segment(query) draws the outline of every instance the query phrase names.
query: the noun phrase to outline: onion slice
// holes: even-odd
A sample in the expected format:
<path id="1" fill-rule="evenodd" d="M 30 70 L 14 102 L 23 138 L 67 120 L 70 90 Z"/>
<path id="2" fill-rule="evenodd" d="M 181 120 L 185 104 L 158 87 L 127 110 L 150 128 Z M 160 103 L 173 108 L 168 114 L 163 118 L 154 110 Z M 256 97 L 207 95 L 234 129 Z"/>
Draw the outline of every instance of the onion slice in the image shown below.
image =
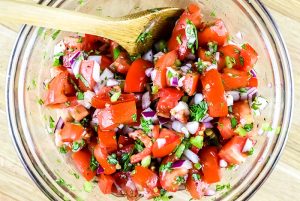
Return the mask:
<path id="1" fill-rule="evenodd" d="M 200 159 L 199 159 L 198 155 L 191 151 L 191 150 L 188 149 L 184 151 L 184 155 L 190 160 L 194 163 L 198 163 Z"/>
<path id="2" fill-rule="evenodd" d="M 54 133 L 59 130 L 63 128 L 64 126 L 64 122 L 62 118 L 60 116 L 55 126 Z"/>
<path id="3" fill-rule="evenodd" d="M 193 168 L 192 163 L 188 160 L 179 160 L 175 161 L 172 165 L 173 170 L 174 169 L 181 168 L 191 169 Z"/>

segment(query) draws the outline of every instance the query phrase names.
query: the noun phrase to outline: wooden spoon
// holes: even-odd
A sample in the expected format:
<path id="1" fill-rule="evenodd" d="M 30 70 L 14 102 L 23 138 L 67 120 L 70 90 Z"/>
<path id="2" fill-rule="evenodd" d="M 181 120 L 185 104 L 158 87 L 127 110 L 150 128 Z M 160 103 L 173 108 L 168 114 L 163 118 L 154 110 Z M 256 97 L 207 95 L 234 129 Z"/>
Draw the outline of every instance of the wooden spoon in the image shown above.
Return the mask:
<path id="1" fill-rule="evenodd" d="M 183 10 L 178 8 L 160 8 L 148 10 L 125 16 L 118 18 L 100 17 L 63 9 L 28 3 L 20 2 L 13 0 L 0 0 L 0 21 L 10 21 L 38 26 L 73 32 L 86 33 L 101 36 L 112 40 L 118 43 L 132 55 L 145 51 L 150 48 L 153 43 L 157 38 L 165 35 L 172 30 L 171 26 L 174 25 L 175 20 L 180 16 Z"/>

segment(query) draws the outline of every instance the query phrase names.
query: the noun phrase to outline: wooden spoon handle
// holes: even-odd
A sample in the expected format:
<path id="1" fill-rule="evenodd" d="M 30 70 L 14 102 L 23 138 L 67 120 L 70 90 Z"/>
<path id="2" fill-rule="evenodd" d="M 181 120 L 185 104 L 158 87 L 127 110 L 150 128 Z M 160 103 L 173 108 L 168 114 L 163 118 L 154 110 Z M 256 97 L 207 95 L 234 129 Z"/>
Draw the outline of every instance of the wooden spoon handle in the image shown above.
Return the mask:
<path id="1" fill-rule="evenodd" d="M 112 39 L 114 38 L 109 37 L 111 34 L 110 30 L 118 27 L 119 25 L 118 21 L 112 18 L 107 18 L 95 16 L 73 11 L 57 8 L 50 7 L 42 5 L 26 3 L 16 1 L 12 0 L 0 0 L 0 21 L 8 21 L 16 23 L 27 24 L 43 27 L 51 28 L 61 30 L 73 32 L 86 33 L 103 36 Z"/>

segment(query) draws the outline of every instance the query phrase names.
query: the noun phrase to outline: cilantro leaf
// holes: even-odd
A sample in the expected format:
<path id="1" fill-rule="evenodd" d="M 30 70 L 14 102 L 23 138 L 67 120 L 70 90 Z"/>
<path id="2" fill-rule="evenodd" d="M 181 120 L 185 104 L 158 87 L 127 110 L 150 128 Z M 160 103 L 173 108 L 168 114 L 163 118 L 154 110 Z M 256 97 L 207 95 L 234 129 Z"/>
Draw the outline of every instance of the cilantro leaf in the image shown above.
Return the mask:
<path id="1" fill-rule="evenodd" d="M 187 44 L 188 48 L 192 50 L 193 51 L 195 46 L 196 51 L 198 48 L 198 41 L 197 30 L 195 26 L 192 22 L 193 21 L 187 20 L 186 23 L 185 34 L 186 32 Z"/>
<path id="2" fill-rule="evenodd" d="M 152 130 L 151 129 L 150 127 L 153 123 L 151 119 L 147 120 L 145 118 L 141 117 L 140 121 L 141 119 L 141 124 L 140 125 L 145 132 L 148 133 Z"/>
<path id="3" fill-rule="evenodd" d="M 208 106 L 206 102 L 205 101 L 201 101 L 199 104 L 195 104 L 190 107 L 190 114 L 192 121 L 197 121 L 197 122 L 203 118 L 206 114 L 208 110 Z"/>

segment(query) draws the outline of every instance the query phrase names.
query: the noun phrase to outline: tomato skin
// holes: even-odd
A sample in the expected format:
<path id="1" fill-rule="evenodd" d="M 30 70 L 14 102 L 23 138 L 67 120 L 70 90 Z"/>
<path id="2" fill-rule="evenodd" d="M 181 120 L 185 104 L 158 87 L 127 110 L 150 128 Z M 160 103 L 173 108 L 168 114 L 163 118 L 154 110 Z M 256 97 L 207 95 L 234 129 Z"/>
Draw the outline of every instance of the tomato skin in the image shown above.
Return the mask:
<path id="1" fill-rule="evenodd" d="M 158 59 L 158 60 L 155 65 L 155 69 L 157 70 L 155 78 L 153 81 L 153 85 L 159 87 L 159 89 L 163 88 L 167 86 L 167 78 L 166 80 L 167 67 L 169 67 L 173 66 L 177 58 L 177 51 L 175 50 L 172 51 L 167 53 Z"/>
<path id="2" fill-rule="evenodd" d="M 218 153 L 217 147 L 208 146 L 208 147 L 203 148 L 200 152 L 200 158 L 202 166 L 203 177 L 203 181 L 209 184 L 215 183 L 220 181 L 221 179 L 221 173 L 219 164 Z"/>
<path id="3" fill-rule="evenodd" d="M 158 158 L 160 158 L 168 155 L 173 152 L 174 149 L 180 144 L 181 140 L 181 136 L 178 135 L 178 134 L 171 130 L 163 128 L 160 133 L 158 138 L 157 139 L 154 143 L 152 147 L 152 153 L 153 157 Z M 164 140 L 167 142 L 161 147 L 159 147 L 157 140 Z"/>
<path id="4" fill-rule="evenodd" d="M 92 180 L 96 174 L 96 172 L 91 170 L 90 167 L 90 161 L 92 156 L 90 152 L 89 151 L 84 149 L 73 153 L 72 156 L 73 162 L 74 160 L 75 165 L 84 178 L 88 181 Z"/>
<path id="5" fill-rule="evenodd" d="M 235 117 L 236 117 L 239 122 L 242 120 L 246 122 L 248 124 L 253 123 L 254 121 L 250 106 L 248 101 L 237 101 L 239 102 L 235 102 L 232 108 L 233 113 Z"/>
<path id="6" fill-rule="evenodd" d="M 123 195 L 125 194 L 128 200 L 136 200 L 138 193 L 137 189 L 133 181 L 129 172 L 118 172 L 113 175 L 115 182 L 115 186 L 117 186 L 119 187 L 119 191 L 118 189 L 113 189 L 113 191 L 114 193 Z M 121 189 L 121 193 L 120 191 Z"/>
<path id="7" fill-rule="evenodd" d="M 180 99 L 184 94 L 182 91 L 178 90 L 175 88 L 163 88 L 157 93 L 159 93 L 158 95 L 160 98 L 156 107 L 157 115 L 168 118 L 170 117 L 170 110 L 175 107 Z"/>
<path id="8" fill-rule="evenodd" d="M 190 50 L 188 47 L 188 44 L 186 36 L 185 29 L 182 29 L 175 32 L 173 32 L 171 37 L 169 41 L 168 42 L 168 49 L 169 51 L 176 50 L 178 51 L 178 55 L 180 60 L 184 60 L 191 51 Z M 177 38 L 180 38 L 181 44 L 179 42 Z"/>
<path id="9" fill-rule="evenodd" d="M 235 135 L 234 130 L 232 128 L 231 123 L 231 119 L 228 117 L 221 117 L 220 119 L 219 117 L 218 125 L 217 127 L 220 132 L 221 135 L 224 140 L 230 139 L 231 137 Z"/>
<path id="10" fill-rule="evenodd" d="M 89 112 L 83 105 L 79 104 L 75 106 L 70 108 L 69 110 L 70 114 L 76 121 L 80 121 L 84 118 L 89 115 Z"/>
<path id="11" fill-rule="evenodd" d="M 97 116 L 98 116 L 99 125 L 101 130 L 109 130 L 113 129 L 119 125 L 120 124 L 126 124 L 133 123 L 134 121 L 132 117 L 134 115 L 137 113 L 136 109 L 136 105 L 135 101 L 127 101 L 129 102 L 124 102 L 113 105 L 108 105 L 110 106 L 103 108 L 105 109 L 101 109 Z M 126 110 L 123 109 L 126 108 Z"/>
<path id="12" fill-rule="evenodd" d="M 114 105 L 117 104 L 130 101 L 135 101 L 136 99 L 134 95 L 135 94 L 121 94 L 117 101 L 113 102 L 112 103 L 108 94 L 110 90 L 105 94 L 98 94 L 93 97 L 91 102 L 92 106 L 96 108 L 101 109 L 105 108 L 105 105 L 108 104 Z"/>
<path id="13" fill-rule="evenodd" d="M 93 70 L 95 61 L 91 60 L 83 60 L 82 62 L 81 60 L 80 72 L 81 76 L 86 80 L 89 85 L 88 87 L 83 83 L 81 79 L 78 79 L 79 83 L 79 88 L 80 86 L 82 90 L 85 91 L 88 89 L 93 89 L 96 84 L 96 83 L 93 78 L 92 73 L 93 75 Z"/>
<path id="14" fill-rule="evenodd" d="M 256 87 L 257 89 L 258 85 L 258 79 L 255 77 L 251 77 L 248 81 L 248 85 L 246 86 L 251 87 Z"/>
<path id="15" fill-rule="evenodd" d="M 120 135 L 118 139 L 118 143 L 119 147 L 123 147 L 127 145 L 134 144 L 134 140 L 132 138 L 128 138 L 130 137 L 124 135 Z"/>
<path id="16" fill-rule="evenodd" d="M 243 58 L 243 62 L 238 66 L 237 67 L 237 68 L 246 72 L 250 71 L 256 63 L 258 59 L 258 55 L 256 51 L 254 50 L 252 46 L 247 43 L 245 45 L 244 43 L 242 50 L 240 54 L 240 57 Z"/>
<path id="17" fill-rule="evenodd" d="M 62 71 L 56 76 L 52 79 L 48 85 L 48 89 L 45 94 L 43 99 L 46 106 L 54 106 L 58 104 L 64 103 L 68 101 L 68 97 L 67 96 L 73 95 L 75 94 L 75 90 L 73 86 L 69 81 L 70 77 L 70 74 L 66 71 Z"/>
<path id="18" fill-rule="evenodd" d="M 108 44 L 110 40 L 99 36 L 87 34 L 86 33 L 83 39 L 82 45 L 82 49 L 87 52 L 88 52 L 92 50 L 99 50 L 101 45 L 102 45 L 106 43 Z"/>
<path id="19" fill-rule="evenodd" d="M 99 56 L 101 57 L 100 60 L 101 58 L 100 69 L 103 70 L 106 68 L 107 68 L 113 63 L 111 59 L 108 57 L 104 55 Z"/>
<path id="20" fill-rule="evenodd" d="M 155 140 L 156 139 L 159 137 L 160 131 L 160 125 L 154 125 L 152 131 L 152 136 Z"/>
<path id="21" fill-rule="evenodd" d="M 242 150 L 244 146 L 247 139 L 246 137 L 236 136 L 235 136 L 223 146 L 218 155 L 221 158 L 228 162 L 230 164 L 239 164 L 245 161 L 246 154 L 242 153 Z"/>
<path id="22" fill-rule="evenodd" d="M 189 192 L 193 199 L 200 199 L 204 196 L 206 189 L 207 191 L 208 185 L 208 184 L 200 180 L 195 180 L 192 175 L 194 174 L 198 174 L 201 175 L 199 171 L 195 170 L 190 170 L 187 180 L 186 184 L 186 188 L 188 192 Z"/>
<path id="23" fill-rule="evenodd" d="M 146 189 L 153 192 L 154 188 L 157 188 L 158 184 L 158 176 L 154 172 L 149 169 L 142 166 L 136 166 L 135 168 L 135 172 L 132 176 L 132 179 L 136 185 L 140 186 L 144 189 Z"/>
<path id="24" fill-rule="evenodd" d="M 71 122 L 65 122 L 64 126 L 60 131 L 60 135 L 63 142 L 73 142 L 81 139 L 82 135 L 84 131 L 84 127 L 82 125 L 70 123 Z"/>
<path id="25" fill-rule="evenodd" d="M 99 128 L 98 131 L 98 136 L 100 145 L 106 147 L 108 153 L 110 153 L 116 151 L 117 149 L 116 133 L 113 131 L 101 131 Z"/>
<path id="26" fill-rule="evenodd" d="M 218 44 L 218 46 L 223 46 L 227 40 L 228 36 L 228 32 L 223 21 L 221 19 L 217 19 L 213 24 L 205 28 L 202 32 L 198 32 L 198 37 L 199 45 L 202 46 L 206 46 L 209 42 L 213 42 Z"/>
<path id="27" fill-rule="evenodd" d="M 237 89 L 247 87 L 248 83 L 248 78 L 249 76 L 247 72 L 242 71 L 234 69 L 225 68 L 223 74 L 221 75 L 224 87 L 225 90 L 228 91 Z"/>
<path id="28" fill-rule="evenodd" d="M 147 79 L 145 72 L 146 69 L 152 66 L 152 63 L 148 61 L 141 59 L 136 59 L 131 65 L 126 76 L 124 91 L 128 93 L 135 92 L 143 92 L 144 90 Z"/>
<path id="29" fill-rule="evenodd" d="M 111 194 L 112 190 L 112 187 L 114 183 L 114 178 L 110 175 L 100 174 L 100 176 L 98 176 L 98 185 L 100 189 L 103 194 Z"/>
<path id="30" fill-rule="evenodd" d="M 130 61 L 127 56 L 125 52 L 121 52 L 118 58 L 114 61 L 112 65 L 114 69 L 115 70 L 120 73 L 122 74 L 126 74 L 128 71 L 130 67 Z"/>
<path id="31" fill-rule="evenodd" d="M 108 155 L 107 151 L 105 147 L 101 146 L 101 144 L 97 144 L 94 149 L 94 155 L 96 159 L 104 170 L 104 174 L 105 174 L 109 175 L 114 173 L 115 171 L 116 173 L 116 169 L 115 165 L 110 164 L 107 159 L 108 159 Z"/>
<path id="32" fill-rule="evenodd" d="M 202 18 L 201 14 L 201 10 L 199 6 L 195 3 L 193 3 L 189 5 L 186 11 L 184 11 L 182 15 L 180 17 L 176 23 L 176 24 L 173 31 L 175 32 L 182 29 L 185 29 L 187 20 L 191 20 L 196 27 L 199 28 L 201 24 L 201 20 Z"/>
<path id="33" fill-rule="evenodd" d="M 198 57 L 203 61 L 207 61 L 212 62 L 212 58 L 213 59 L 211 55 L 207 55 L 206 52 L 206 50 L 202 48 L 199 48 L 198 51 Z"/>
<path id="34" fill-rule="evenodd" d="M 211 69 L 213 70 L 206 71 L 201 78 L 201 80 L 203 88 L 203 93 L 208 105 L 208 112 L 211 117 L 220 117 L 225 116 L 228 114 L 228 110 L 227 103 L 225 99 L 225 93 L 221 78 L 221 76 L 216 69 Z"/>
<path id="35" fill-rule="evenodd" d="M 199 79 L 200 75 L 197 73 L 187 73 L 185 76 L 185 78 L 183 82 L 183 88 L 186 93 L 190 96 L 194 95 L 196 93 Z"/>

